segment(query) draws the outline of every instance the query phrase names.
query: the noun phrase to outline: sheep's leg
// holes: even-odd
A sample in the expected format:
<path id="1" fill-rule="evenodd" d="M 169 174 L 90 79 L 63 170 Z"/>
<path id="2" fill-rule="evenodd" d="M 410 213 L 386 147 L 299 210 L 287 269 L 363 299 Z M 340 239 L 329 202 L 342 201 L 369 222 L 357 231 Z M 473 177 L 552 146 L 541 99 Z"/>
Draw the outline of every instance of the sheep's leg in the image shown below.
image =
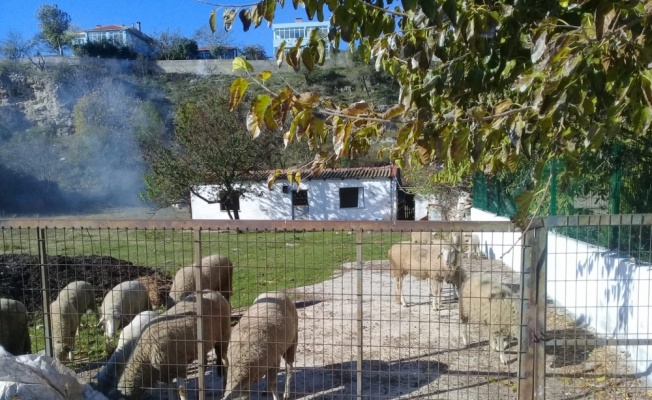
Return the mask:
<path id="1" fill-rule="evenodd" d="M 432 309 L 437 311 L 440 310 L 441 306 L 441 296 L 442 290 L 441 286 L 442 286 L 440 281 L 436 279 L 430 278 L 431 288 L 431 292 L 434 296 L 432 300 Z"/>
<path id="2" fill-rule="evenodd" d="M 267 382 L 267 391 L 272 394 L 274 400 L 279 400 L 277 391 L 278 387 L 277 377 L 279 368 L 277 367 L 268 368 L 266 376 Z"/>
<path id="3" fill-rule="evenodd" d="M 292 363 L 287 363 L 286 361 L 286 377 L 285 381 L 283 399 L 286 400 L 290 398 L 290 389 L 292 378 L 292 367 L 293 367 Z"/>
<path id="4" fill-rule="evenodd" d="M 397 288 L 396 286 L 397 294 L 397 298 L 402 306 L 406 307 L 408 306 L 404 294 L 402 290 L 402 286 L 403 276 L 399 276 L 397 279 Z"/>
<path id="5" fill-rule="evenodd" d="M 187 398 L 187 390 L 186 379 L 182 377 L 177 377 L 176 391 L 180 400 L 186 400 Z M 176 398 L 174 397 L 170 397 L 170 399 Z"/>
<path id="6" fill-rule="evenodd" d="M 289 399 L 290 395 L 290 391 L 292 376 L 292 369 L 295 358 L 297 348 L 298 338 L 298 333 L 294 339 L 292 344 L 283 356 L 286 365 L 285 369 L 286 375 L 284 389 L 283 397 L 285 400 Z"/>

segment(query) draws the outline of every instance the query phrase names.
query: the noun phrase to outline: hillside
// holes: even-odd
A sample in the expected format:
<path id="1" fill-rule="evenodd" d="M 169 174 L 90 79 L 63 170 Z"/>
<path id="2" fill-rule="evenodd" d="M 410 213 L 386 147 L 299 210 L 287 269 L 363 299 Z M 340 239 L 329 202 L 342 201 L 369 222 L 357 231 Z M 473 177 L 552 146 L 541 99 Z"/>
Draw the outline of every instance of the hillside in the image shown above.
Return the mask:
<path id="1" fill-rule="evenodd" d="M 142 174 L 147 167 L 142 161 L 143 137 L 153 134 L 171 137 L 175 110 L 180 103 L 196 98 L 197 93 L 215 93 L 228 90 L 234 76 L 230 74 L 201 75 L 189 73 L 168 73 L 154 64 L 87 59 L 73 60 L 48 64 L 43 71 L 28 64 L 0 60 L 0 182 L 6 189 L 0 195 L 0 216 L 87 212 L 110 207 L 142 205 L 139 195 L 142 189 Z M 302 71 L 297 73 L 285 68 L 273 70 L 274 75 L 266 83 L 273 91 L 288 85 L 297 92 L 316 91 L 323 96 L 346 102 L 365 100 L 381 106 L 394 102 L 398 89 L 387 77 L 367 66 L 341 62 L 309 73 Z M 348 165 L 365 165 L 377 163 L 374 156 L 359 160 L 347 160 Z M 250 92 L 254 94 L 263 89 L 250 85 Z"/>

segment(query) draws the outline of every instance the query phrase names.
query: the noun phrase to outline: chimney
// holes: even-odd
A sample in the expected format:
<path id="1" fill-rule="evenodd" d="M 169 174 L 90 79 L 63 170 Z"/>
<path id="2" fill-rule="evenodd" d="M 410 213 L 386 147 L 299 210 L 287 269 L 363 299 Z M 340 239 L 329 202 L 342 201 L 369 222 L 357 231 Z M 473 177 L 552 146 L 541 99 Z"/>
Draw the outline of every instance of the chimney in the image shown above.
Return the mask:
<path id="1" fill-rule="evenodd" d="M 295 18 L 295 23 L 299 23 L 302 22 L 302 18 L 298 17 L 299 18 Z"/>
<path id="2" fill-rule="evenodd" d="M 141 31 L 141 22 L 136 22 L 138 32 L 139 31 Z"/>
<path id="3" fill-rule="evenodd" d="M 96 24 L 96 28 L 100 28 L 102 26 L 100 24 Z"/>

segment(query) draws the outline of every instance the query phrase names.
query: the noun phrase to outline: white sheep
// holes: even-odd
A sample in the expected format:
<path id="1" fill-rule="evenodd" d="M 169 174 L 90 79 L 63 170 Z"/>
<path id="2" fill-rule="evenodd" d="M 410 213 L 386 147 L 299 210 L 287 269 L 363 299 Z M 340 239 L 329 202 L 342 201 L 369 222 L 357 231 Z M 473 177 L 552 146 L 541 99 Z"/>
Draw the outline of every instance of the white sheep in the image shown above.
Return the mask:
<path id="1" fill-rule="evenodd" d="M 148 291 L 142 283 L 137 281 L 126 281 L 117 285 L 106 294 L 101 305 L 101 314 L 98 326 L 103 325 L 108 348 L 110 342 L 118 328 L 122 325 L 128 324 L 138 313 L 151 308 Z"/>
<path id="2" fill-rule="evenodd" d="M 80 317 L 88 311 L 92 312 L 99 317 L 97 305 L 95 300 L 97 295 L 101 289 L 85 281 L 73 281 L 64 287 L 59 293 L 57 299 L 70 302 L 74 305 Z"/>
<path id="3" fill-rule="evenodd" d="M 482 274 L 473 274 L 463 285 L 460 294 L 459 309 L 460 319 L 464 326 L 462 330 L 462 338 L 464 346 L 468 346 L 469 338 L 470 323 L 489 328 L 490 344 L 491 349 L 499 353 L 501 362 L 507 365 L 507 359 L 504 351 L 510 346 L 512 338 L 518 338 L 520 326 L 520 306 L 519 299 L 513 297 L 511 290 L 505 285 L 493 281 L 490 276 Z"/>
<path id="4" fill-rule="evenodd" d="M 429 279 L 430 295 L 433 296 L 432 305 L 432 310 L 439 310 L 441 306 L 442 281 L 445 281 L 453 285 L 458 292 L 466 276 L 466 272 L 461 268 L 459 252 L 454 244 L 433 243 L 429 244 L 417 244 L 401 242 L 392 246 L 389 251 L 390 273 L 391 277 L 396 279 L 396 301 L 404 306 L 408 306 L 402 290 L 402 283 L 405 276 L 409 274 L 421 279 Z"/>
<path id="5" fill-rule="evenodd" d="M 9 352 L 13 355 L 17 356 L 31 353 L 31 341 L 28 328 L 28 322 L 27 311 L 25 305 L 17 300 L 2 298 L 0 301 L 0 344 Z"/>
<path id="6" fill-rule="evenodd" d="M 55 358 L 61 361 L 65 359 L 72 361 L 73 359 L 74 339 L 79 325 L 79 313 L 72 302 L 67 301 L 64 296 L 60 296 L 50 304 L 51 333 L 53 341 L 54 354 Z"/>
<path id="7" fill-rule="evenodd" d="M 101 392 L 107 394 L 117 386 L 117 381 L 122 373 L 139 337 L 144 329 L 151 321 L 160 316 L 157 312 L 148 310 L 140 313 L 122 330 L 119 337 L 117 346 L 107 363 L 102 367 L 96 376 L 98 383 L 98 387 Z"/>
<path id="8" fill-rule="evenodd" d="M 231 262 L 227 257 L 216 254 L 202 258 L 201 263 L 201 269 L 202 290 L 206 289 L 219 291 L 228 302 L 232 291 L 232 282 L 233 266 Z M 177 302 L 192 293 L 196 291 L 196 275 L 201 270 L 194 263 L 192 266 L 183 267 L 176 272 L 170 291 L 167 303 L 169 309 Z"/>
<path id="9" fill-rule="evenodd" d="M 121 376 L 118 383 L 118 390 L 122 396 L 129 398 L 142 398 L 143 388 L 152 387 L 153 383 L 157 381 L 169 383 L 175 378 L 185 377 L 188 364 L 197 358 L 197 314 L 195 301 L 181 301 L 164 315 L 150 322 L 141 335 L 135 346 L 124 371 Z M 230 305 L 218 292 L 208 292 L 201 296 L 202 307 L 203 335 L 204 344 L 207 351 L 214 347 L 223 349 L 225 353 L 217 355 L 218 359 L 224 357 L 230 336 Z"/>
<path id="10" fill-rule="evenodd" d="M 252 384 L 265 376 L 267 381 L 267 390 L 271 392 L 274 400 L 278 400 L 277 389 L 277 376 L 282 356 L 285 361 L 286 367 L 285 385 L 283 399 L 289 399 L 292 370 L 298 343 L 298 315 L 295 305 L 286 294 L 278 292 L 271 292 L 259 295 L 252 306 L 245 312 L 233 330 L 227 354 L 228 367 L 227 380 L 223 399 L 228 400 L 237 398 L 246 394 L 250 389 Z"/>

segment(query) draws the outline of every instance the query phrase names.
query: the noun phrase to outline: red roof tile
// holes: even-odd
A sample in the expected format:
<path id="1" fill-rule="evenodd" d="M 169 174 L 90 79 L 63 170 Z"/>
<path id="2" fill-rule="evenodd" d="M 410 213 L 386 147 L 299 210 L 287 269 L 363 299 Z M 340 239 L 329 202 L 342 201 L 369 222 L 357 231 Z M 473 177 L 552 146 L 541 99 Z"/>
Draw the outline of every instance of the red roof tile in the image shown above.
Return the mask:
<path id="1" fill-rule="evenodd" d="M 301 170 L 301 181 L 317 179 L 378 179 L 398 177 L 398 169 L 396 166 L 388 165 L 389 166 L 375 167 L 347 168 L 329 169 L 323 170 L 319 175 L 315 175 L 311 170 Z M 248 181 L 267 181 L 268 177 L 275 171 L 267 170 L 252 171 L 249 176 Z M 287 180 L 287 174 L 284 173 L 276 179 L 279 180 Z"/>
<path id="2" fill-rule="evenodd" d="M 107 26 L 102 26 L 93 28 L 88 31 L 107 31 L 120 30 L 124 30 L 130 28 L 129 26 L 117 25 L 105 25 Z"/>

